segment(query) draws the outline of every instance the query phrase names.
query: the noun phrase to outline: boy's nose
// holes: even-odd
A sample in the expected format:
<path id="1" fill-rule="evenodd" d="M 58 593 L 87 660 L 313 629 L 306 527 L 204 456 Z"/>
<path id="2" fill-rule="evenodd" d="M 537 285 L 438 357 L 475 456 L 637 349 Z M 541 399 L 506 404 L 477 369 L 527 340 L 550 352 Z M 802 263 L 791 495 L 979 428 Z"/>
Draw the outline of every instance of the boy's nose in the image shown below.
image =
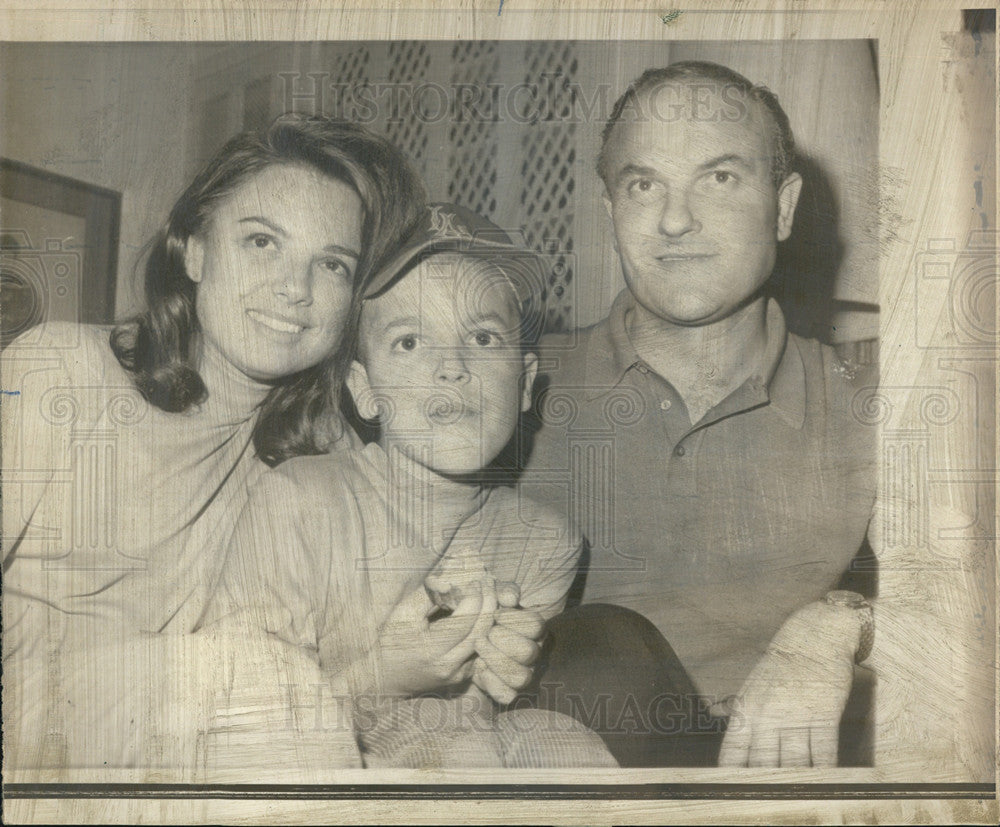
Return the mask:
<path id="1" fill-rule="evenodd" d="M 437 382 L 450 384 L 454 383 L 463 384 L 468 382 L 472 378 L 464 359 L 460 357 L 453 356 L 441 359 L 436 369 L 435 378 Z"/>

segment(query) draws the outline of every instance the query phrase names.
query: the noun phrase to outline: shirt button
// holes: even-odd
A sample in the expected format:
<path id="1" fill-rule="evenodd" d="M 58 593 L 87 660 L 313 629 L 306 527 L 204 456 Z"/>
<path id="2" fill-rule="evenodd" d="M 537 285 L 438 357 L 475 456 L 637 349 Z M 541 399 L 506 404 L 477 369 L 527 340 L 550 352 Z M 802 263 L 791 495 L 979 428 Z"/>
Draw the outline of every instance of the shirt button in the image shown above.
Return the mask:
<path id="1" fill-rule="evenodd" d="M 677 445 L 674 450 L 675 456 L 682 457 L 686 454 L 686 450 L 683 445 Z"/>
<path id="2" fill-rule="evenodd" d="M 666 411 L 670 410 L 672 406 L 672 402 L 668 399 L 664 399 L 660 404 L 661 410 Z"/>

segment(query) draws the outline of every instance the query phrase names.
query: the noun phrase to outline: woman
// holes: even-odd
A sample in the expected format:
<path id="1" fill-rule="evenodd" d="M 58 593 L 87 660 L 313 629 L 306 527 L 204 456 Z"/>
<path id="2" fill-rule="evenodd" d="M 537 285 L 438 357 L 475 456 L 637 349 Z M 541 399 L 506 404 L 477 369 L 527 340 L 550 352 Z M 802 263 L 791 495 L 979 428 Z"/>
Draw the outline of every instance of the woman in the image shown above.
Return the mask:
<path id="1" fill-rule="evenodd" d="M 231 140 L 183 192 L 151 250 L 145 269 L 146 312 L 112 330 L 55 323 L 27 332 L 4 353 L 3 450 L 5 749 L 8 766 L 65 765 L 81 752 L 64 737 L 87 702 L 73 695 L 106 678 L 123 686 L 147 668 L 114 646 L 138 635 L 189 632 L 194 628 L 217 579 L 227 541 L 251 484 L 261 471 L 290 454 L 325 452 L 352 439 L 335 413 L 357 313 L 359 286 L 409 231 L 423 200 L 423 187 L 401 154 L 389 143 L 352 124 L 322 119 L 284 118 L 262 133 L 246 133 Z M 89 655 L 97 646 L 110 655 L 98 670 Z"/>

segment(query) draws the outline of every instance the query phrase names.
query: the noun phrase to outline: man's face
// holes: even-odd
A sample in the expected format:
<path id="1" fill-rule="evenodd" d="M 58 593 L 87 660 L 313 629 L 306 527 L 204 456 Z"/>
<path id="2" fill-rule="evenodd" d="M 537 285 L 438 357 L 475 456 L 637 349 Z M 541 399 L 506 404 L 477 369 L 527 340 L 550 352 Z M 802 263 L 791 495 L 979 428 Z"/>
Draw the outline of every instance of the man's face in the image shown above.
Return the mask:
<path id="1" fill-rule="evenodd" d="M 768 115 L 762 106 L 718 85 L 672 83 L 641 92 L 636 101 L 639 117 L 618 123 L 609 139 L 606 205 L 611 216 L 626 283 L 640 305 L 652 315 L 675 325 L 700 326 L 726 318 L 755 296 L 770 275 L 775 262 L 776 242 L 788 237 L 802 179 L 796 174 L 789 176 L 777 192 L 771 174 L 772 141 Z"/>
<path id="2" fill-rule="evenodd" d="M 496 268 L 478 260 L 451 254 L 438 254 L 421 262 L 385 293 L 364 303 L 360 339 L 363 365 L 355 361 L 347 382 L 361 414 L 369 419 L 378 416 L 384 443 L 391 442 L 432 470 L 448 474 L 467 474 L 485 467 L 512 437 L 520 412 L 530 405 L 530 389 L 537 361 L 535 355 L 521 353 L 520 319 L 512 286 Z"/>

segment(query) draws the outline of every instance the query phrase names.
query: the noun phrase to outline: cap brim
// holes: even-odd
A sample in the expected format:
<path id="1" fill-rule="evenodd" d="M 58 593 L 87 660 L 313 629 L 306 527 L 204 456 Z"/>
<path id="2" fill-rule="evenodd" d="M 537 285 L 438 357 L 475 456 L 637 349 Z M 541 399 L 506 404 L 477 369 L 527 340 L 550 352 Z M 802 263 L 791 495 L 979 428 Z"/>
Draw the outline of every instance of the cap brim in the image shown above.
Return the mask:
<path id="1" fill-rule="evenodd" d="M 445 252 L 458 252 L 468 255 L 489 257 L 493 252 L 506 261 L 519 263 L 526 259 L 533 262 L 537 276 L 533 280 L 538 284 L 522 283 L 527 280 L 522 277 L 515 286 L 522 300 L 529 300 L 536 296 L 540 301 L 541 292 L 544 288 L 544 272 L 537 255 L 532 251 L 511 245 L 480 238 L 444 238 L 429 240 L 419 246 L 403 250 L 368 281 L 363 292 L 363 299 L 374 298 L 387 290 L 421 259 L 433 254 Z"/>

